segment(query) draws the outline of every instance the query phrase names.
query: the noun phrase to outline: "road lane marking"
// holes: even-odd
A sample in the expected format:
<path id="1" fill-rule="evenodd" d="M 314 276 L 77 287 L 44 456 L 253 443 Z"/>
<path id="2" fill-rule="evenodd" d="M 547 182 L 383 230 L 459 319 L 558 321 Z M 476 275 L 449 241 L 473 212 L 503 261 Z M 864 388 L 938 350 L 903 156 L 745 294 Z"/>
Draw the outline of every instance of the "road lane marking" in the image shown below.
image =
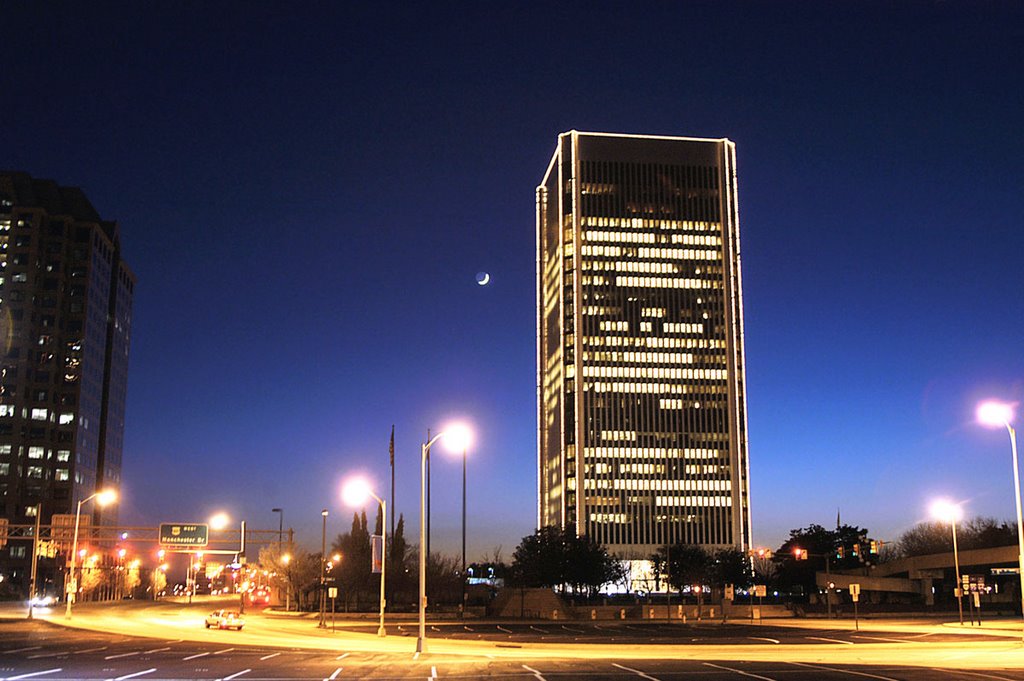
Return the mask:
<path id="1" fill-rule="evenodd" d="M 759 679 L 766 681 L 778 681 L 770 677 L 766 677 L 736 669 L 728 667 L 705 662 L 704 661 L 704 666 L 730 671 L 741 675 Z"/>
<path id="2" fill-rule="evenodd" d="M 338 677 L 343 668 L 339 667 L 328 677 L 325 678 L 324 681 L 332 681 Z"/>
<path id="3" fill-rule="evenodd" d="M 340 655 L 335 658 L 337 660 L 342 660 L 346 658 L 351 654 L 349 653 L 345 653 L 341 655 Z"/>
<path id="4" fill-rule="evenodd" d="M 632 672 L 643 678 L 647 679 L 651 681 L 661 681 L 655 677 L 646 674 L 636 669 L 628 667 L 614 663 L 612 663 L 612 667 L 613 666 L 626 671 Z"/>
<path id="5" fill-rule="evenodd" d="M 121 658 L 133 656 L 140 654 L 139 650 L 138 651 L 131 652 L 106 656 L 103 658 L 106 660 L 116 659 Z"/>
<path id="6" fill-rule="evenodd" d="M 230 652 L 235 650 L 235 648 L 232 648 L 234 647 L 222 650 L 213 652 L 212 655 L 219 655 L 225 653 Z"/>
<path id="7" fill-rule="evenodd" d="M 437 679 L 437 675 L 436 666 L 432 666 L 431 669 L 431 675 L 430 679 L 432 680 L 436 680 Z"/>
<path id="8" fill-rule="evenodd" d="M 24 674 L 10 677 L 7 678 L 7 681 L 16 681 L 20 679 L 24 679 L 48 674 L 58 673 L 62 671 L 62 668 L 56 668 L 54 669 L 29 673 Z"/>
<path id="9" fill-rule="evenodd" d="M 281 655 L 281 654 L 282 653 L 278 652 L 261 657 L 260 660 L 263 661 L 274 658 L 275 657 Z"/>
<path id="10" fill-rule="evenodd" d="M 928 645 L 928 642 L 908 639 L 901 639 L 881 637 L 858 635 L 855 634 L 851 637 L 858 638 L 869 639 L 883 641 L 902 643 L 912 643 L 924 645 Z"/>
<path id="11" fill-rule="evenodd" d="M 414 660 L 418 660 L 420 656 L 420 652 L 418 651 L 414 653 L 414 657 L 413 658 Z"/>
<path id="12" fill-rule="evenodd" d="M 534 675 L 534 677 L 540 681 L 546 681 L 539 671 L 532 668 L 524 664 L 521 666 L 526 670 Z"/>
<path id="13" fill-rule="evenodd" d="M 548 632 L 532 625 L 530 625 L 530 629 L 540 632 L 541 633 L 546 634 L 550 632 Z"/>
<path id="14" fill-rule="evenodd" d="M 562 625 L 562 629 L 575 633 L 585 633 L 583 630 L 571 628 L 564 625 Z"/>
<path id="15" fill-rule="evenodd" d="M 797 662 L 785 662 L 787 664 L 836 673 L 842 673 L 869 678 L 878 679 L 882 681 L 900 681 L 894 678 L 850 670 L 837 667 L 829 667 Z"/>
<path id="16" fill-rule="evenodd" d="M 71 654 L 83 654 L 93 652 L 97 652 L 108 649 L 108 645 L 99 647 L 75 651 Z"/>
<path id="17" fill-rule="evenodd" d="M 475 631 L 471 628 L 465 625 L 463 625 L 464 630 L 471 632 Z"/>
<path id="18" fill-rule="evenodd" d="M 246 669 L 231 675 L 225 677 L 220 681 L 230 681 L 243 675 L 251 671 L 251 669 Z"/>
<path id="19" fill-rule="evenodd" d="M 45 653 L 41 653 L 33 655 L 27 656 L 26 659 L 37 659 L 55 657 L 62 655 L 67 655 L 67 652 L 59 652 Z"/>
<path id="20" fill-rule="evenodd" d="M 206 656 L 210 654 L 209 652 L 204 652 L 193 655 L 182 658 L 184 662 L 185 661 L 192 660 L 201 657 Z"/>
<path id="21" fill-rule="evenodd" d="M 18 649 L 3 651 L 6 654 L 11 654 L 33 650 L 38 650 L 43 646 L 32 646 L 30 647 L 22 648 Z"/>
<path id="22" fill-rule="evenodd" d="M 771 642 L 775 644 L 780 644 L 780 641 L 776 639 L 764 637 L 757 637 L 749 636 L 746 638 L 754 640 L 759 640 Z"/>
<path id="23" fill-rule="evenodd" d="M 143 654 L 152 654 L 154 653 L 166 651 L 172 649 L 169 647 L 161 647 L 163 648 L 151 649 L 153 650 L 144 651 Z"/>
<path id="24" fill-rule="evenodd" d="M 982 678 L 990 679 L 994 679 L 998 681 L 1017 681 L 1009 677 L 1005 677 L 988 674 L 984 674 L 957 669 L 932 668 L 933 670 L 948 673 L 965 674 Z"/>
<path id="25" fill-rule="evenodd" d="M 505 632 L 509 634 L 513 634 L 513 631 L 512 631 L 500 626 L 497 626 L 497 629 Z"/>
<path id="26" fill-rule="evenodd" d="M 814 640 L 844 644 L 850 645 L 854 645 L 854 642 L 850 641 L 820 637 L 808 636 L 806 638 Z"/>
<path id="27" fill-rule="evenodd" d="M 150 668 L 150 669 L 110 679 L 106 681 L 124 681 L 128 679 L 137 677 L 145 675 L 156 671 L 156 668 Z"/>

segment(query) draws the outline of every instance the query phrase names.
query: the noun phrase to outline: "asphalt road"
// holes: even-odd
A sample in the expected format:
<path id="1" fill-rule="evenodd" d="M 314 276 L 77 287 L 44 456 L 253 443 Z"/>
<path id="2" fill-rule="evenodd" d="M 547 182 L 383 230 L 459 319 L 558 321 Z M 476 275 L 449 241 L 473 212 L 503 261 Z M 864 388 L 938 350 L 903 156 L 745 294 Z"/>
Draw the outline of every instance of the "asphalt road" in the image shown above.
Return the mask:
<path id="1" fill-rule="evenodd" d="M 143 638 L 66 628 L 40 621 L 0 620 L 0 680 L 104 679 L 113 681 L 173 679 L 262 681 L 269 680 L 290 681 L 360 679 L 511 679 L 550 681 L 711 680 L 821 681 L 871 679 L 899 681 L 962 680 L 1024 680 L 1024 669 L 981 668 L 961 669 L 949 665 L 948 656 L 933 666 L 901 666 L 898 646 L 893 648 L 891 664 L 860 665 L 849 655 L 837 655 L 836 662 L 744 661 L 744 648 L 767 643 L 761 640 L 735 646 L 728 659 L 635 659 L 629 656 L 588 659 L 586 644 L 580 644 L 578 657 L 553 659 L 542 655 L 504 659 L 485 654 L 472 655 L 416 654 L 344 650 L 344 640 L 324 642 L 334 650 L 317 650 L 244 645 L 245 636 L 237 636 L 237 644 L 222 635 L 214 642 Z M 805 638 L 821 632 L 849 642 L 833 646 L 851 650 L 874 641 L 857 642 L 855 632 L 803 631 Z M 931 649 L 926 643 L 905 639 L 905 646 L 922 651 Z M 1004 643 L 1018 655 L 1024 661 L 1024 650 L 1016 643 Z M 957 636 L 958 645 L 967 648 L 977 644 Z M 515 631 L 537 625 L 500 626 Z M 760 633 L 777 633 L 776 628 L 759 628 Z M 634 649 L 635 640 L 622 648 Z M 645 632 L 636 631 L 639 640 Z M 567 627 L 581 628 L 571 622 Z"/>
<path id="2" fill-rule="evenodd" d="M 562 622 L 513 623 L 471 622 L 432 624 L 427 627 L 429 638 L 452 640 L 485 640 L 511 644 L 546 643 L 617 643 L 634 645 L 653 644 L 737 645 L 757 643 L 817 645 L 880 642 L 901 643 L 952 643 L 991 641 L 1000 639 L 982 631 L 976 633 L 946 632 L 939 631 L 923 633 L 877 630 L 854 631 L 827 627 L 807 629 L 767 624 L 685 624 L 661 622 Z M 391 626 L 389 630 L 403 636 L 417 636 L 417 625 L 412 623 Z M 377 633 L 375 626 L 346 626 L 347 631 L 369 634 Z"/>

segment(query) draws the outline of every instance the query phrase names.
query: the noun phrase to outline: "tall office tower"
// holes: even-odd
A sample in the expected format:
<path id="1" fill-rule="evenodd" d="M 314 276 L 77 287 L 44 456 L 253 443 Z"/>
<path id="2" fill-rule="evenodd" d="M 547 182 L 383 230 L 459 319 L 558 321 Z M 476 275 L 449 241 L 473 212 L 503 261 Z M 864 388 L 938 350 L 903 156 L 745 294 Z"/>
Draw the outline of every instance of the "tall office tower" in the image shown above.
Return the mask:
<path id="1" fill-rule="evenodd" d="M 644 559 L 666 544 L 685 543 L 711 548 L 749 547 L 750 531 L 741 284 L 734 143 L 727 140 L 570 132 L 559 135 L 557 147 L 537 192 L 537 265 L 539 526 L 572 526 L 623 558 Z"/>
<path id="2" fill-rule="evenodd" d="M 0 172 L 0 429 L 0 516 L 13 524 L 30 524 L 41 507 L 41 522 L 48 525 L 53 514 L 74 514 L 77 502 L 106 487 L 119 488 L 120 480 L 134 275 L 121 258 L 118 224 L 101 219 L 82 191 L 17 172 Z M 28 567 L 31 545 L 13 540 L 0 553 L 0 560 L 8 577 Z M 102 519 L 91 504 L 83 508 L 83 524 L 93 515 L 97 523 L 114 524 L 117 511 L 105 508 Z"/>

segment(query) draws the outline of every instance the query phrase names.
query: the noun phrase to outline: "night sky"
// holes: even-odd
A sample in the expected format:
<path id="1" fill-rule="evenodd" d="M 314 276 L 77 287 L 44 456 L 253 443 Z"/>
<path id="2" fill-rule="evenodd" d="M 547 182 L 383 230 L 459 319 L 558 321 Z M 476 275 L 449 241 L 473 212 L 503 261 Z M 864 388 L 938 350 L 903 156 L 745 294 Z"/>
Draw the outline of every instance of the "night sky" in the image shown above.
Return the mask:
<path id="1" fill-rule="evenodd" d="M 319 543 L 321 507 L 330 508 L 329 534 L 346 531 L 351 518 L 337 491 L 348 473 L 365 471 L 388 493 L 388 435 L 395 424 L 399 511 L 417 522 L 419 442 L 457 416 L 474 423 L 478 440 L 469 453 L 469 559 L 502 547 L 506 558 L 536 523 L 534 194 L 560 132 L 571 130 L 731 138 L 737 144 L 745 310 L 754 543 L 778 547 L 791 528 L 841 519 L 890 540 L 923 518 L 936 494 L 965 501 L 966 515 L 1014 516 L 1008 437 L 973 425 L 973 406 L 981 396 L 1023 400 L 1024 6 L 1017 2 L 676 2 L 568 3 L 192 2 L 56 3 L 9 0 L 0 4 L 0 166 L 83 188 L 103 217 L 120 221 L 125 258 L 136 273 L 121 520 L 129 525 L 202 520 L 220 509 L 256 528 L 277 529 L 276 506 L 310 548 Z M 434 547 L 454 554 L 459 548 L 461 466 L 438 447 L 433 466 Z M 474 281 L 480 270 L 493 276 L 486 288 Z"/>

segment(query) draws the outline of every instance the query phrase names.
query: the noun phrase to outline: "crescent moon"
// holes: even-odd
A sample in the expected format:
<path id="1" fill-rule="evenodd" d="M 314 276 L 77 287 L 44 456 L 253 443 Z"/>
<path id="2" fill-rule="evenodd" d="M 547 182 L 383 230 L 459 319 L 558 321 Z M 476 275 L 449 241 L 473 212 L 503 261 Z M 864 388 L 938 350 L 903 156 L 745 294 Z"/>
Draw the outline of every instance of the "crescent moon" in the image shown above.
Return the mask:
<path id="1" fill-rule="evenodd" d="M 484 272 L 486 273 L 482 273 L 482 277 L 478 276 L 477 281 L 478 285 L 483 286 L 487 285 L 490 281 L 490 277 L 489 273 Z"/>

